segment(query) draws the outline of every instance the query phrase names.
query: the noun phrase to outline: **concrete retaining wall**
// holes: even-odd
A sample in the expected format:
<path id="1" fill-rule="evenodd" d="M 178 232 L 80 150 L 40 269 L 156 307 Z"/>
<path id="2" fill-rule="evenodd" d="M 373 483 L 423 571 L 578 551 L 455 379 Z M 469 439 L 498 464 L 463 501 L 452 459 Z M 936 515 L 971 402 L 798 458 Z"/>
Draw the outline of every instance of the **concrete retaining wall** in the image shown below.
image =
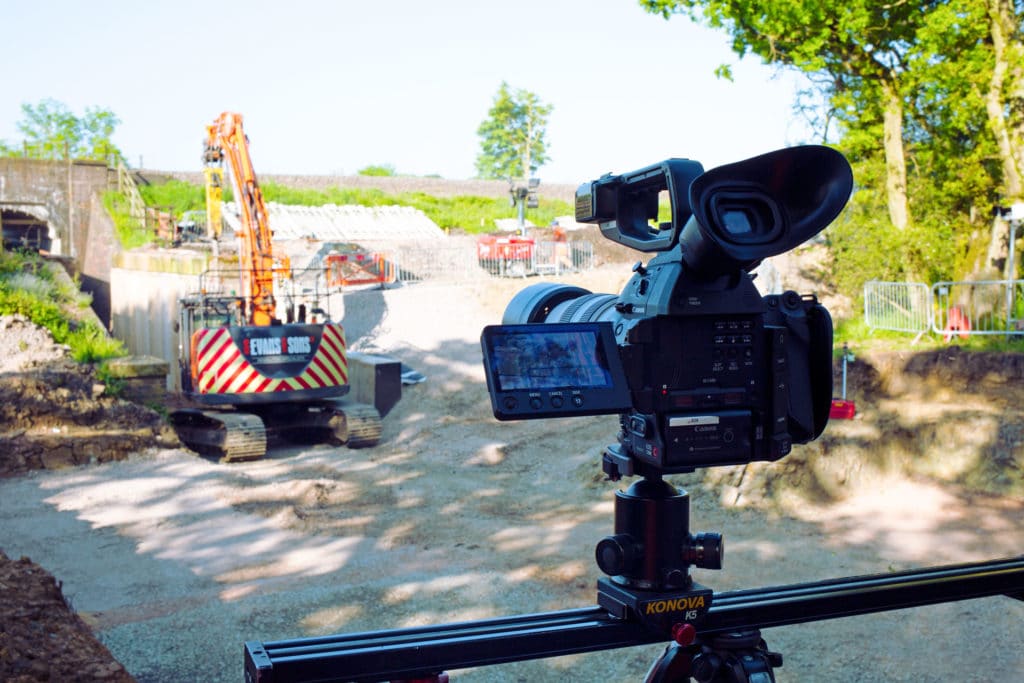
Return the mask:
<path id="1" fill-rule="evenodd" d="M 209 254 L 185 249 L 122 252 L 116 255 L 110 272 L 112 313 L 111 324 L 113 335 L 124 341 L 132 355 L 155 357 L 167 361 L 170 367 L 167 383 L 168 390 L 180 390 L 180 379 L 178 369 L 178 334 L 174 331 L 179 299 L 197 288 L 199 276 L 208 266 Z"/>

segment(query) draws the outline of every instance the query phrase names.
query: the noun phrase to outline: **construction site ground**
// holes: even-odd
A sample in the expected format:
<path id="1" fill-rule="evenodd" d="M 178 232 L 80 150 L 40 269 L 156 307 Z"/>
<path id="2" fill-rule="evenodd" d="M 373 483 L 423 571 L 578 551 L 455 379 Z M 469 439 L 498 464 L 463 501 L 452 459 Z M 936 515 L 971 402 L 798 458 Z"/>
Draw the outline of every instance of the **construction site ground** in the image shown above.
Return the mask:
<path id="1" fill-rule="evenodd" d="M 0 681 L 77 680 L 240 681 L 243 642 L 458 621 L 593 605 L 598 571 L 593 558 L 596 541 L 611 533 L 614 484 L 602 478 L 599 453 L 617 431 L 614 416 L 502 423 L 492 417 L 480 360 L 479 329 L 499 320 L 506 301 L 532 279 L 495 279 L 486 287 L 420 286 L 356 292 L 345 298 L 352 347 L 391 354 L 427 376 L 426 382 L 406 387 L 401 401 L 385 420 L 381 445 L 363 450 L 278 444 L 263 461 L 221 465 L 176 446 L 148 411 L 126 408 L 83 380 L 77 389 L 50 373 L 53 363 L 0 370 L 0 406 L 17 405 L 17 419 L 0 412 L 0 623 Z M 692 494 L 692 531 L 720 531 L 726 538 L 722 571 L 694 570 L 697 581 L 722 591 L 1019 555 L 1023 547 L 1021 468 L 1024 452 L 1024 364 L 1018 355 L 963 353 L 947 348 L 920 353 L 859 350 L 850 370 L 849 391 L 857 406 L 857 419 L 831 422 L 823 438 L 780 461 L 672 477 Z M 785 654 L 779 681 L 1018 681 L 1024 668 L 1024 603 L 1007 598 L 986 599 L 774 629 L 764 632 L 771 648 Z M 455 681 L 639 681 L 662 647 L 644 647 L 452 672 Z M 140 441 L 89 458 L 69 444 L 90 435 L 90 424 L 140 435 Z M 558 280 L 602 291 L 618 291 L 630 273 L 628 265 L 615 263 Z M 46 377 L 64 384 L 37 401 L 16 387 L 42 392 Z M 29 456 L 63 447 L 71 449 L 69 457 Z"/>

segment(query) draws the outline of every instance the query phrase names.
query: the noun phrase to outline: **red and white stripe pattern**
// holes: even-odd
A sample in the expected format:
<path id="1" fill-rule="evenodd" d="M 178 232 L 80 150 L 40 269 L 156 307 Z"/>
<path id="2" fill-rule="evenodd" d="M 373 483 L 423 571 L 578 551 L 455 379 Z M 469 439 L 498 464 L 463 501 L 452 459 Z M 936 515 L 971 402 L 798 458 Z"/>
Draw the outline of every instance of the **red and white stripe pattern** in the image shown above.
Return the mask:
<path id="1" fill-rule="evenodd" d="M 314 355 L 301 373 L 295 376 L 280 378 L 272 378 L 263 374 L 247 360 L 233 340 L 228 328 L 201 329 L 193 335 L 193 366 L 196 370 L 196 381 L 194 385 L 199 394 L 244 394 L 295 391 L 341 386 L 347 384 L 347 369 L 346 348 L 343 329 L 340 325 L 323 325 L 321 341 Z"/>

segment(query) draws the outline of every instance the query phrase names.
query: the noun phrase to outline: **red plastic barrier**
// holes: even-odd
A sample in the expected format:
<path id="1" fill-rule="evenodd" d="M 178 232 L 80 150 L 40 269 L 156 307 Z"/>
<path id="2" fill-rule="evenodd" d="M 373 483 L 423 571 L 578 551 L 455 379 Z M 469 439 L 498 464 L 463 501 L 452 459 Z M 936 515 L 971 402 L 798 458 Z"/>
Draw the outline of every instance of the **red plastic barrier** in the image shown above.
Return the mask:
<path id="1" fill-rule="evenodd" d="M 952 306 L 947 311 L 947 323 L 944 338 L 945 342 L 950 342 L 954 334 L 964 340 L 968 339 L 971 326 L 969 317 L 965 315 L 961 308 L 957 306 Z"/>

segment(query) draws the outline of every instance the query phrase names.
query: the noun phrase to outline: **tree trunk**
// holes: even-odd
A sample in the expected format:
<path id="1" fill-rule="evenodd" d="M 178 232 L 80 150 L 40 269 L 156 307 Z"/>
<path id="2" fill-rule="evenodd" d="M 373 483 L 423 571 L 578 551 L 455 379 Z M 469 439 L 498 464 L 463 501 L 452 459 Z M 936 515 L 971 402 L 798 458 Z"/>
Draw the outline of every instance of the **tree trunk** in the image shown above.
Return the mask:
<path id="1" fill-rule="evenodd" d="M 1003 180 L 1002 186 L 1003 204 L 1007 206 L 1024 198 L 1024 187 L 1019 150 L 1014 150 L 1009 124 L 1006 117 L 1007 97 L 1004 90 L 1010 66 L 1010 57 L 1007 40 L 1014 34 L 1013 13 L 1008 0 L 987 0 L 989 25 L 993 51 L 994 65 L 985 97 L 986 113 L 990 130 L 995 140 L 1001 165 Z M 994 218 L 985 264 L 989 269 L 998 268 L 1008 259 L 1009 239 L 1009 222 Z"/>
<path id="2" fill-rule="evenodd" d="M 890 220 L 897 229 L 904 230 L 909 223 L 906 164 L 902 135 L 903 104 L 894 83 L 889 80 L 883 80 L 882 85 L 884 116 L 883 114 L 884 147 L 886 166 L 886 186 L 888 206 Z"/>
<path id="3" fill-rule="evenodd" d="M 1018 156 L 1013 148 L 1006 113 L 1007 100 L 1004 94 L 1004 87 L 1010 66 L 1007 40 L 1013 34 L 1013 15 L 1008 0 L 989 0 L 988 7 L 990 30 L 994 55 L 994 67 L 985 100 L 986 109 L 989 125 L 996 142 L 1003 172 L 1003 184 L 1004 198 L 1007 203 L 1018 201 L 1024 196 L 1024 184 Z"/>

